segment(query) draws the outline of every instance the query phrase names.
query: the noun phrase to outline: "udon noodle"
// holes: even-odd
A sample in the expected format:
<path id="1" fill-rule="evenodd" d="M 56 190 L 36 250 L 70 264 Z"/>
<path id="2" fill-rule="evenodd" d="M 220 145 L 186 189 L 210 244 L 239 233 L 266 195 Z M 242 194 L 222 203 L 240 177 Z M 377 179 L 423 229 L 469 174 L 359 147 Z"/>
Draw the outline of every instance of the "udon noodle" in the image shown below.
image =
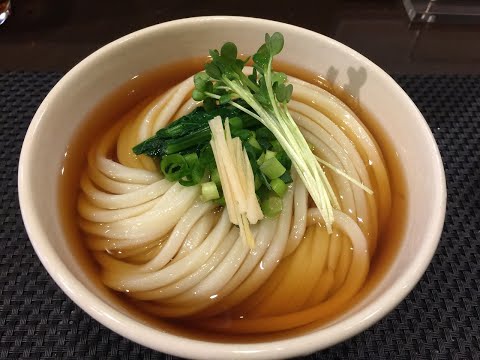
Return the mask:
<path id="1" fill-rule="evenodd" d="M 350 108 L 331 93 L 317 86 L 289 76 L 289 82 L 295 86 L 288 108 L 305 138 L 314 148 L 314 154 L 340 171 L 324 167 L 341 207 L 334 212 L 334 233 L 328 233 L 302 182 L 296 175 L 283 200 L 283 210 L 277 219 L 265 219 L 251 227 L 257 244 L 252 250 L 240 240 L 238 228 L 230 223 L 226 209 L 199 200 L 199 186 L 184 187 L 164 179 L 151 158 L 134 155 L 132 148 L 172 121 L 192 111 L 199 103 L 191 99 L 193 80 L 189 78 L 173 87 L 153 100 L 139 104 L 98 139 L 89 152 L 88 165 L 81 176 L 81 192 L 78 199 L 78 211 L 87 246 L 101 267 L 101 279 L 108 288 L 124 293 L 146 311 L 157 317 L 194 320 L 199 327 L 230 333 L 265 333 L 295 328 L 329 316 L 347 303 L 362 287 L 369 271 L 370 261 L 376 249 L 379 232 L 386 223 L 390 212 L 391 198 L 389 181 L 381 150 L 364 125 Z M 374 191 L 372 196 L 348 179 L 344 174 Z"/>

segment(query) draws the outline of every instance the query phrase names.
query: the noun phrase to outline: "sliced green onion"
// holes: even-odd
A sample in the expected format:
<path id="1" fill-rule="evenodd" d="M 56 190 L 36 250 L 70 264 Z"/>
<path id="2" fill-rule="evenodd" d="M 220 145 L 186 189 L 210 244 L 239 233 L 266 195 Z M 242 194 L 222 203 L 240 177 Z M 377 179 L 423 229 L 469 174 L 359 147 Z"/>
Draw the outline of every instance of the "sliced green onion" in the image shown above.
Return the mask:
<path id="1" fill-rule="evenodd" d="M 261 152 L 262 148 L 254 136 L 251 136 L 248 141 L 248 142 L 254 149 L 259 150 L 260 150 Z"/>
<path id="2" fill-rule="evenodd" d="M 262 183 L 264 184 L 267 190 L 271 190 L 271 187 L 269 182 L 266 176 L 263 172 L 259 171 L 259 175 L 261 178 Z"/>
<path id="3" fill-rule="evenodd" d="M 260 170 L 271 180 L 275 179 L 281 176 L 285 173 L 286 169 L 285 168 L 275 157 L 273 157 L 269 159 L 264 161 L 260 166 Z"/>
<path id="4" fill-rule="evenodd" d="M 160 165 L 161 170 L 165 177 L 169 181 L 176 181 L 187 175 L 189 171 L 187 162 L 183 156 L 179 154 L 170 154 L 172 155 L 167 155 L 162 158 Z"/>
<path id="5" fill-rule="evenodd" d="M 276 196 L 271 196 L 264 200 L 261 205 L 262 211 L 266 217 L 273 218 L 277 216 L 282 210 L 283 208 L 283 204 L 282 199 Z"/>
<path id="6" fill-rule="evenodd" d="M 265 159 L 265 153 L 262 153 L 258 159 L 257 158 L 257 163 L 258 165 L 262 165 L 264 163 Z"/>
<path id="7" fill-rule="evenodd" d="M 195 184 L 198 184 L 204 181 L 205 174 L 206 168 L 204 165 L 200 164 L 200 162 L 196 162 L 191 170 L 191 177 Z"/>
<path id="8" fill-rule="evenodd" d="M 187 187 L 196 185 L 197 183 L 194 182 L 191 178 L 191 176 L 185 176 L 177 181 L 183 186 Z"/>
<path id="9" fill-rule="evenodd" d="M 265 161 L 276 156 L 276 153 L 273 151 L 271 151 L 267 150 L 265 154 Z"/>
<path id="10" fill-rule="evenodd" d="M 219 173 L 217 168 L 216 167 L 211 170 L 210 179 L 213 182 L 218 186 L 221 186 L 221 183 Z"/>
<path id="11" fill-rule="evenodd" d="M 243 123 L 242 119 L 238 117 L 233 117 L 229 119 L 229 123 L 231 130 L 234 130 L 243 129 L 244 126 Z"/>
<path id="12" fill-rule="evenodd" d="M 254 182 L 255 190 L 257 191 L 262 185 L 262 180 L 257 176 L 254 177 Z"/>
<path id="13" fill-rule="evenodd" d="M 217 187 L 217 185 L 213 182 L 212 181 L 201 184 L 201 200 L 205 202 L 212 200 L 219 199 L 220 197 Z"/>
<path id="14" fill-rule="evenodd" d="M 199 161 L 198 156 L 196 153 L 191 153 L 184 155 L 185 160 L 191 169 L 192 168 L 193 168 L 195 164 Z"/>
<path id="15" fill-rule="evenodd" d="M 283 197 L 286 192 L 288 188 L 288 186 L 279 178 L 275 178 L 277 179 L 273 179 L 270 183 L 272 190 L 281 198 Z"/>

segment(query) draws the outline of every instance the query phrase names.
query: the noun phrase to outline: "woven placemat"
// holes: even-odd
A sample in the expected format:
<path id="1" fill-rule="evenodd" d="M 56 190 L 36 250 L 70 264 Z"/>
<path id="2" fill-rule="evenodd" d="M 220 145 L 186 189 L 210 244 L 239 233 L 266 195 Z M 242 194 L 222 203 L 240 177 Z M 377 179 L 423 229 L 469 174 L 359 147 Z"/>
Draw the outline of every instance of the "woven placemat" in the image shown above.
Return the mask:
<path id="1" fill-rule="evenodd" d="M 334 347 L 305 358 L 315 359 L 480 359 L 480 87 L 480 76 L 396 76 L 397 80 L 421 110 L 433 131 L 443 157 L 447 176 L 448 198 L 446 221 L 439 248 L 428 270 L 414 290 L 396 309 L 376 325 L 359 335 Z M 56 73 L 15 72 L 0 74 L 0 199 L 0 359 L 48 359 L 52 358 L 79 359 L 173 359 L 176 358 L 149 350 L 114 333 L 98 323 L 69 300 L 48 275 L 35 254 L 24 229 L 17 199 L 17 163 L 24 135 L 38 105 L 61 76 Z"/>

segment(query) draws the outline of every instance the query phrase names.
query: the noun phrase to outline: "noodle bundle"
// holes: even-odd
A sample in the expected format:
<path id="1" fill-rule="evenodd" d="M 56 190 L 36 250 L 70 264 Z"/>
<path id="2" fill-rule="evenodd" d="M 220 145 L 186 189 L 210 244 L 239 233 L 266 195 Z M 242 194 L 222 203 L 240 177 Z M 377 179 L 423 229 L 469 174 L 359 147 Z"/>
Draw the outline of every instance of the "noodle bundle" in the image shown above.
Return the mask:
<path id="1" fill-rule="evenodd" d="M 391 198 L 388 176 L 382 155 L 376 142 L 354 112 L 334 95 L 319 87 L 290 76 L 287 81 L 295 86 L 288 109 L 316 156 L 337 169 L 323 168 L 339 201 L 339 209 L 334 210 L 333 233 L 328 232 L 320 212 L 313 203 L 298 174 L 293 173 L 293 179 L 283 200 L 283 210 L 277 218 L 267 218 L 250 227 L 256 242 L 253 250 L 241 241 L 239 229 L 230 222 L 226 209 L 200 199 L 199 185 L 187 187 L 164 179 L 152 158 L 133 154 L 132 147 L 153 135 L 160 129 L 199 106 L 191 97 L 194 87 L 193 78 L 188 78 L 148 103 L 137 106 L 115 124 L 107 133 L 103 134 L 89 151 L 88 164 L 81 177 L 81 192 L 78 198 L 79 225 L 85 235 L 86 245 L 100 265 L 102 282 L 111 289 L 124 293 L 147 312 L 163 318 L 182 319 L 198 319 L 197 326 L 213 330 L 234 333 L 264 333 L 295 328 L 329 316 L 347 303 L 363 287 L 377 243 L 377 238 L 389 215 Z M 373 195 L 366 192 L 349 178 L 373 190 Z"/>

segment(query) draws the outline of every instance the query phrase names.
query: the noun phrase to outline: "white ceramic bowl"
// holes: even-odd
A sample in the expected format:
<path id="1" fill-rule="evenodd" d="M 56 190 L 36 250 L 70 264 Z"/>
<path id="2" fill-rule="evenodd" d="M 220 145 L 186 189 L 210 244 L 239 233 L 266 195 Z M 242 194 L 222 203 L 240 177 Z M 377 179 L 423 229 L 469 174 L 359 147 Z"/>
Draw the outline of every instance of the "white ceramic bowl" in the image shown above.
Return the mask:
<path id="1" fill-rule="evenodd" d="M 44 100 L 31 122 L 22 149 L 19 167 L 19 195 L 22 214 L 29 237 L 43 265 L 66 294 L 91 316 L 114 331 L 134 341 L 160 351 L 191 358 L 223 359 L 228 358 L 275 358 L 307 354 L 330 346 L 354 335 L 372 325 L 394 308 L 411 290 L 423 274 L 433 255 L 439 240 L 444 220 L 446 201 L 446 189 L 443 165 L 434 139 L 423 117 L 411 100 L 387 74 L 366 58 L 349 48 L 329 38 L 307 30 L 282 23 L 250 18 L 218 16 L 185 19 L 153 26 L 128 35 L 100 49 L 80 63 L 61 79 Z M 367 76 L 359 94 L 363 105 L 374 114 L 393 141 L 406 176 L 408 190 L 408 207 L 407 226 L 401 248 L 391 269 L 378 286 L 360 303 L 333 325 L 285 340 L 250 344 L 211 343 L 179 337 L 150 328 L 113 307 L 99 296 L 70 252 L 60 226 L 57 204 L 59 174 L 66 148 L 72 136 L 89 111 L 103 98 L 135 75 L 171 62 L 205 54 L 206 49 L 217 48 L 226 41 L 234 41 L 244 53 L 253 53 L 266 32 L 272 33 L 278 30 L 285 35 L 286 46 L 280 57 L 284 60 L 325 76 L 331 65 L 339 71 L 336 81 L 340 85 L 349 83 L 347 69 L 364 67 Z"/>

